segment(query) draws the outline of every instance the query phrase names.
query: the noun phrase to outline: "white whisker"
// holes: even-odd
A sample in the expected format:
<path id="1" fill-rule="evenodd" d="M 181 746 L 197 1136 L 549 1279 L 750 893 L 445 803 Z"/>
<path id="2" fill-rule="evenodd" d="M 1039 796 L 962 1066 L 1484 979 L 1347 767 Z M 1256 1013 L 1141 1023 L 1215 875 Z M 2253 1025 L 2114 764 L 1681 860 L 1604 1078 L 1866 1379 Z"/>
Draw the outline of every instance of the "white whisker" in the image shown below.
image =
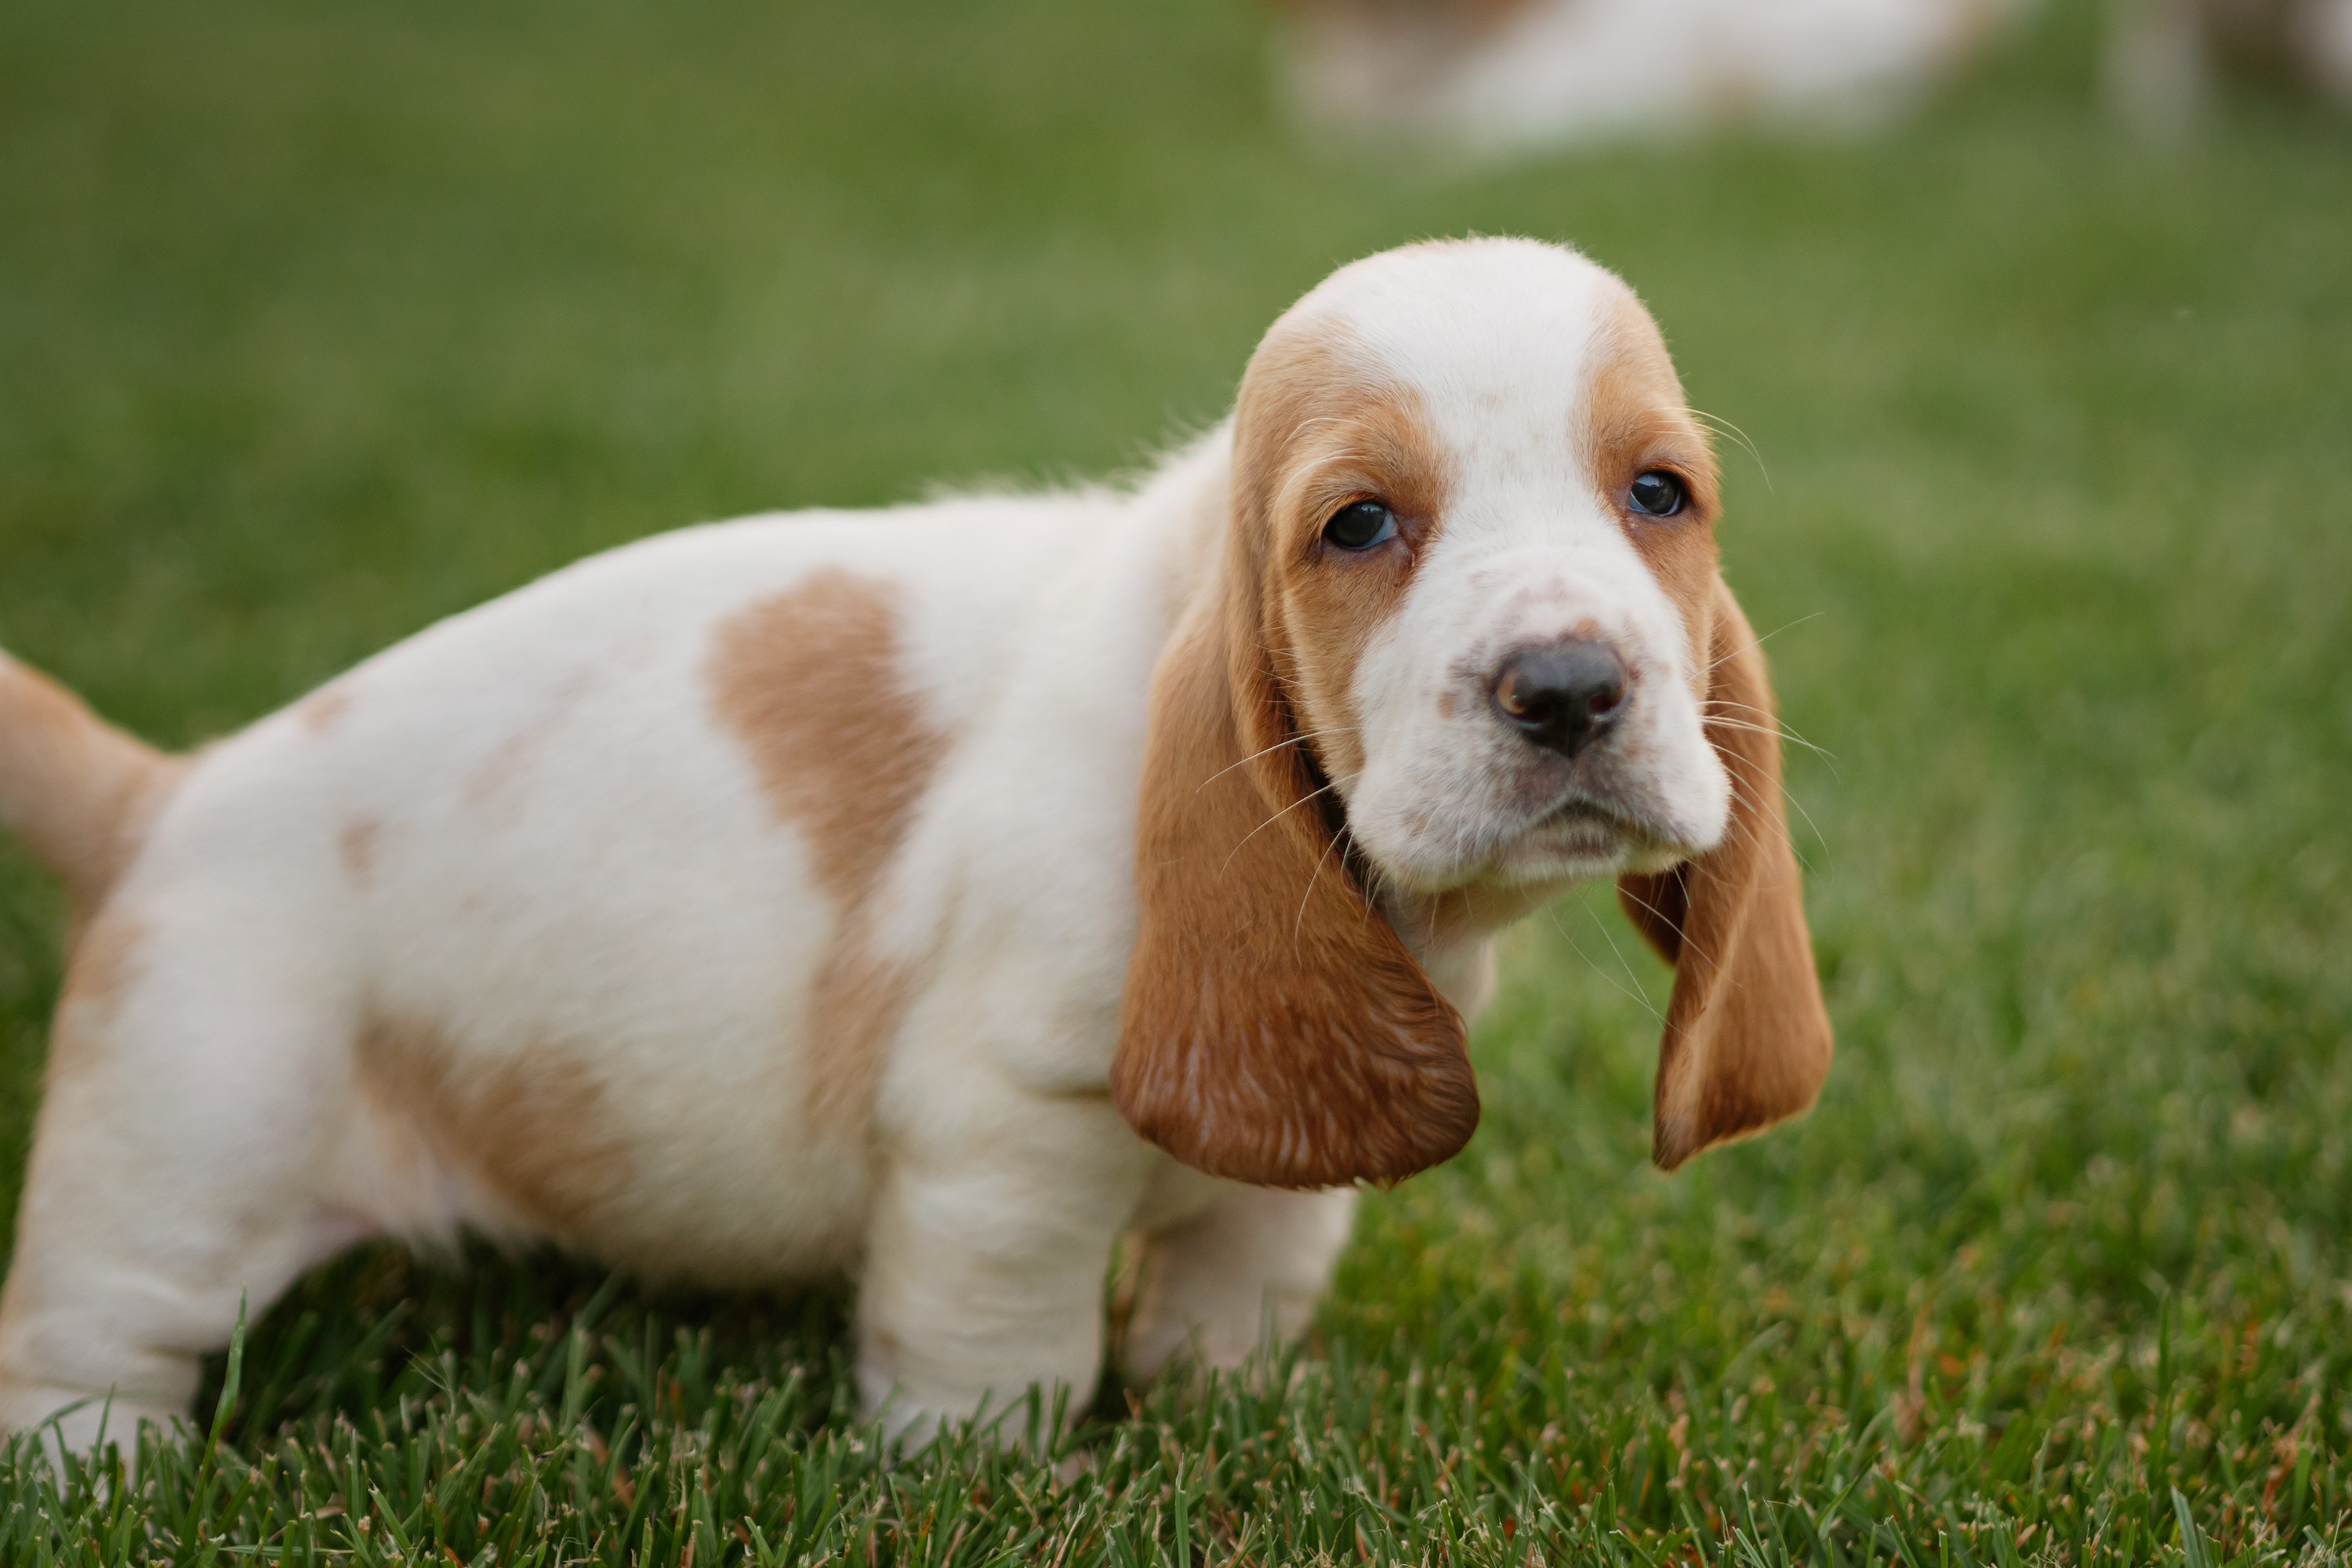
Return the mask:
<path id="1" fill-rule="evenodd" d="M 1785 624 L 1773 631 L 1755 637 L 1748 644 L 1712 661 L 1706 668 L 1711 671 L 1739 654 L 1759 647 L 1764 643 L 1791 628 L 1824 616 L 1827 611 L 1817 611 Z"/>
<path id="2" fill-rule="evenodd" d="M 1693 406 L 1690 411 L 1695 417 L 1710 426 L 1727 433 L 1748 452 L 1757 464 L 1769 492 L 1774 489 L 1770 474 L 1759 447 L 1746 432 L 1728 419 Z"/>
<path id="3" fill-rule="evenodd" d="M 1302 795 L 1289 805 L 1282 808 L 1267 817 L 1237 842 L 1221 870 L 1221 876 L 1223 870 L 1230 868 L 1231 861 L 1248 842 L 1266 827 L 1336 787 L 1336 780 L 1326 784 Z"/>
<path id="4" fill-rule="evenodd" d="M 1648 999 L 1646 991 L 1642 988 L 1639 977 L 1633 969 L 1604 922 L 1588 905 L 1582 908 L 1610 947 L 1634 994 L 1655 1020 L 1663 1026 L 1664 1017 Z"/>
<path id="5" fill-rule="evenodd" d="M 1293 735 L 1238 760 L 1203 780 L 1195 789 L 1203 788 L 1234 769 L 1285 747 L 1326 735 L 1355 732 L 1359 726 L 1334 726 Z"/>
<path id="6" fill-rule="evenodd" d="M 1547 915 L 1558 932 L 1597 975 L 1612 987 L 1634 1000 L 1657 1017 L 1656 1010 L 1640 992 L 1630 989 L 1597 963 L 1559 921 L 1556 910 L 1547 909 Z"/>

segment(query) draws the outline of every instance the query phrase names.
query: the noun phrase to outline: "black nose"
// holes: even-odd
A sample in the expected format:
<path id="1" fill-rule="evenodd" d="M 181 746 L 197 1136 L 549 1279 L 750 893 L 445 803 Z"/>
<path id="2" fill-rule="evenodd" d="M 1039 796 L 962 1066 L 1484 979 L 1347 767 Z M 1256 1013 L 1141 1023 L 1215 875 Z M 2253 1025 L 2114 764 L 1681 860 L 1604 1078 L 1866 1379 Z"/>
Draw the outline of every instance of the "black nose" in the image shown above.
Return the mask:
<path id="1" fill-rule="evenodd" d="M 1601 643 L 1577 640 L 1520 649 L 1505 658 L 1494 677 L 1491 689 L 1496 710 L 1532 742 L 1570 758 L 1609 730 L 1622 710 L 1625 693 L 1624 670 L 1615 654 Z"/>

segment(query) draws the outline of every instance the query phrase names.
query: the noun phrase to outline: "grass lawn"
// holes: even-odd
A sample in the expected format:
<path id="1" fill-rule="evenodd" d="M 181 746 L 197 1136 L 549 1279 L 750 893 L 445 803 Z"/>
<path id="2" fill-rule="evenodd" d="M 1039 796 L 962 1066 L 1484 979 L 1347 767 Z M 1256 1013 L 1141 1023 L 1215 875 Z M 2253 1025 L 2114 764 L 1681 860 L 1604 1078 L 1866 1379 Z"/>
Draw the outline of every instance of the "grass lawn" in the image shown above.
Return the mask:
<path id="1" fill-rule="evenodd" d="M 1840 1060 L 1811 1119 L 1663 1178 L 1644 1164 L 1663 975 L 1600 896 L 1570 900 L 1514 937 L 1503 997 L 1477 1034 L 1486 1122 L 1452 1164 L 1371 1200 L 1318 1331 L 1288 1373 L 1214 1388 L 1107 1389 L 1072 1463 L 949 1448 L 890 1469 L 851 1419 L 842 1290 L 751 1301 L 657 1295 L 563 1259 L 349 1258 L 263 1316 L 203 1396 L 214 1439 L 152 1452 L 132 1486 L 57 1479 L 22 1449 L 0 1469 L 0 1563 L 2261 1563 L 2352 1555 L 2352 122 L 2250 99 L 2176 154 L 2135 150 L 2092 111 L 2089 19 L 2067 9 L 1910 128 L 1875 143 L 1697 144 L 1469 170 L 1303 150 L 1266 105 L 1264 17 L 1238 0 L 409 4 L 13 0 L 0 10 L 0 640 L 153 738 L 184 745 L 259 716 L 380 645 L 591 550 L 691 521 L 771 506 L 900 499 L 938 479 L 1099 473 L 1221 412 L 1258 331 L 1334 263 L 1412 237 L 1480 229 L 1570 238 L 1628 276 L 1664 321 L 1695 400 L 1753 440 L 1728 454 L 1727 569 L 1769 645 L 1798 750 L 1790 763 Z M 64 936 L 60 900 L 20 853 L 0 846 L 0 1214 L 13 1215 Z"/>

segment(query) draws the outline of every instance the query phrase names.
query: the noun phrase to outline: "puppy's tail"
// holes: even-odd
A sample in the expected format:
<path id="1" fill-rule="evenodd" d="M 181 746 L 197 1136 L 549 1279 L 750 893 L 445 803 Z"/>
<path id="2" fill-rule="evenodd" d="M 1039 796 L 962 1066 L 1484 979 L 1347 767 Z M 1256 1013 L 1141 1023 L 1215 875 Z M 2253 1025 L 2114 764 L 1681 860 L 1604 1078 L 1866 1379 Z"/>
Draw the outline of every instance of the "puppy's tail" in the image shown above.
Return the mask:
<path id="1" fill-rule="evenodd" d="M 87 705 L 54 680 L 0 652 L 0 826 L 11 830 L 58 876 L 78 912 L 94 911 L 135 856 L 150 816 L 177 772 L 173 760 L 99 719 Z"/>

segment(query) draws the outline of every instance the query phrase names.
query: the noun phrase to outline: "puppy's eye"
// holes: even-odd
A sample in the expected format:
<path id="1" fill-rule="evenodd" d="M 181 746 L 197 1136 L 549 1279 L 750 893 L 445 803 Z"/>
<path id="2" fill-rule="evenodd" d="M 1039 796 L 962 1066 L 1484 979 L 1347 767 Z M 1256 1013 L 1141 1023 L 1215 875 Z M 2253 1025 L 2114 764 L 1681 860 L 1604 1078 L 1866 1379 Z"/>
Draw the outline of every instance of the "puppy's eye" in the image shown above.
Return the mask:
<path id="1" fill-rule="evenodd" d="M 1664 470 L 1649 470 L 1635 476 L 1629 488 L 1629 501 L 1634 510 L 1653 517 L 1664 518 L 1675 516 L 1684 509 L 1686 501 L 1685 489 L 1677 477 Z"/>
<path id="2" fill-rule="evenodd" d="M 1327 523 L 1322 534 L 1328 542 L 1349 551 L 1364 551 L 1396 536 L 1397 531 L 1394 516 L 1387 506 L 1374 500 L 1352 503 L 1338 511 Z"/>

